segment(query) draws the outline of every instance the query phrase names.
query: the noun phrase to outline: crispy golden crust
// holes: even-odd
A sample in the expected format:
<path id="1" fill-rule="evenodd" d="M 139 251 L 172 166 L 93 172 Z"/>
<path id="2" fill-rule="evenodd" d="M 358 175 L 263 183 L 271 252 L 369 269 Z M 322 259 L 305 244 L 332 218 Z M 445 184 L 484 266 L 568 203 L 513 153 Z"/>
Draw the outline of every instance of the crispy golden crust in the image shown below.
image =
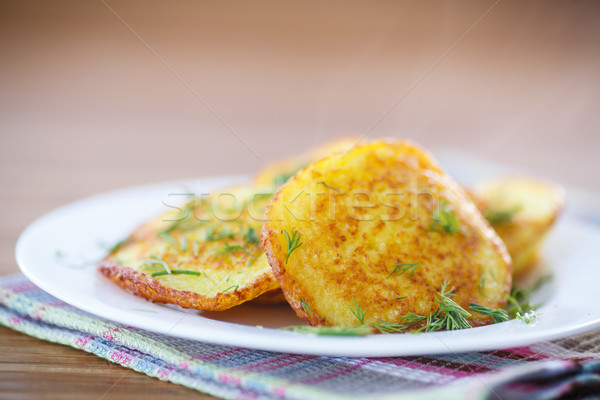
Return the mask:
<path id="1" fill-rule="evenodd" d="M 278 288 L 278 284 L 266 259 L 258 238 L 266 205 L 271 201 L 272 193 L 250 185 L 240 185 L 200 198 L 195 198 L 184 206 L 170 211 L 140 226 L 120 247 L 109 254 L 99 267 L 102 273 L 126 289 L 150 300 L 204 310 L 223 310 L 252 299 L 264 293 Z"/>
<path id="2" fill-rule="evenodd" d="M 256 304 L 271 305 L 283 304 L 287 302 L 280 288 L 264 293 L 251 301 L 251 302 Z"/>
<path id="3" fill-rule="evenodd" d="M 266 292 L 270 293 L 273 288 L 272 276 L 265 274 L 264 279 L 258 279 L 252 282 L 241 290 L 224 293 L 219 293 L 215 296 L 205 296 L 199 293 L 171 288 L 145 274 L 136 271 L 110 261 L 104 261 L 99 264 L 98 269 L 103 275 L 124 289 L 134 294 L 154 302 L 178 305 L 182 307 L 201 310 L 222 311 L 257 297 Z"/>
<path id="4" fill-rule="evenodd" d="M 513 271 L 516 278 L 528 272 L 538 258 L 541 245 L 546 235 L 555 222 L 564 205 L 564 190 L 559 186 L 541 180 L 523 176 L 510 176 L 490 180 L 479 183 L 472 191 L 473 197 L 477 199 L 477 203 L 480 210 L 486 217 L 496 232 L 505 244 L 513 261 Z"/>
<path id="5" fill-rule="evenodd" d="M 510 259 L 502 242 L 486 222 L 460 186 L 442 171 L 429 155 L 410 143 L 398 141 L 390 142 L 379 141 L 357 147 L 345 156 L 335 155 L 314 163 L 298 173 L 280 189 L 267 209 L 261 236 L 264 250 L 288 302 L 299 316 L 313 325 L 355 326 L 358 321 L 352 310 L 356 311 L 358 304 L 365 313 L 364 322 L 402 322 L 402 316 L 411 313 L 428 316 L 437 309 L 436 296 L 445 280 L 455 288 L 455 301 L 465 309 L 473 302 L 495 309 L 504 307 L 511 285 L 511 270 Z M 445 205 L 457 219 L 461 232 L 450 234 L 432 228 L 434 212 Z M 288 246 L 283 231 L 291 235 L 295 229 L 301 235 L 300 246 L 287 257 Z M 395 264 L 418 263 L 416 272 L 393 276 Z M 474 326 L 490 323 L 492 319 L 474 313 L 469 319 Z"/>

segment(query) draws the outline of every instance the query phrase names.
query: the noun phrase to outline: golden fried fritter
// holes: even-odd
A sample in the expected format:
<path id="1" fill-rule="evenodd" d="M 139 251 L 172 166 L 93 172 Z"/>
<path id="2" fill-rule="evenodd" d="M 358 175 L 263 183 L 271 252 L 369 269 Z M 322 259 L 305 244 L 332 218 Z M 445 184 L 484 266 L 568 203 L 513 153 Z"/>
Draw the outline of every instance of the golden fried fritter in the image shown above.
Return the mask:
<path id="1" fill-rule="evenodd" d="M 265 208 L 272 198 L 272 192 L 251 186 L 237 186 L 205 197 L 195 198 L 180 209 L 172 210 L 141 226 L 123 244 L 100 263 L 99 270 L 122 287 L 149 300 L 203 310 L 224 310 L 278 288 L 271 269 L 262 250 L 259 238 Z"/>
<path id="2" fill-rule="evenodd" d="M 538 258 L 541 245 L 547 233 L 555 221 L 564 203 L 564 191 L 558 186 L 533 178 L 515 176 L 485 181 L 476 186 L 473 190 L 473 194 L 480 206 L 480 210 L 506 245 L 513 262 L 513 272 L 515 276 L 519 276 L 528 271 Z"/>
<path id="3" fill-rule="evenodd" d="M 413 144 L 401 141 L 377 141 L 356 147 L 347 154 L 337 154 L 313 163 L 298 173 L 282 186 L 267 209 L 261 237 L 265 252 L 287 300 L 298 315 L 312 325 L 349 326 L 376 322 L 401 323 L 407 314 L 412 313 L 425 317 L 435 314 L 442 286 L 455 287 L 453 300 L 468 311 L 471 302 L 495 309 L 504 307 L 511 285 L 511 264 L 504 245 L 460 186 L 449 177 L 428 154 Z M 468 319 L 472 325 L 490 324 L 491 318 L 472 312 Z"/>

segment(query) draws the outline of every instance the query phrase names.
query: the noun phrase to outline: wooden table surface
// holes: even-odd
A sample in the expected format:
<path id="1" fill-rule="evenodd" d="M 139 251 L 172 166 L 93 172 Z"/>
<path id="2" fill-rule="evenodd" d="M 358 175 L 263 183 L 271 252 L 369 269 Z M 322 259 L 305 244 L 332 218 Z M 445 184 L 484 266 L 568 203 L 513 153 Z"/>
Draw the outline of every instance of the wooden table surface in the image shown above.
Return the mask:
<path id="1" fill-rule="evenodd" d="M 600 194 L 600 76 L 600 3 L 592 1 L 554 2 L 484 1 L 435 2 L 348 1 L 287 3 L 269 1 L 231 3 L 224 2 L 8 1 L 0 2 L 0 237 L 0 276 L 18 272 L 13 250 L 20 232 L 31 222 L 52 209 L 79 198 L 116 188 L 174 179 L 256 171 L 265 162 L 296 153 L 339 134 L 352 133 L 410 138 L 430 148 L 455 148 Z M 0 327 L 0 393 L 11 398 L 164 398 L 210 397 L 132 372 L 80 351 L 49 344 Z"/>

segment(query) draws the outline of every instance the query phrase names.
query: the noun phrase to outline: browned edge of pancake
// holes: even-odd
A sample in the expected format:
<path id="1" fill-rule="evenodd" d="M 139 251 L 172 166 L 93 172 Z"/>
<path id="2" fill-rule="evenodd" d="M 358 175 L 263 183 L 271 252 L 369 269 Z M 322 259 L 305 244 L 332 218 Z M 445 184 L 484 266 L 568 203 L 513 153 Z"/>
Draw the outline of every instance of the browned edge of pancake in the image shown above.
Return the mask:
<path id="1" fill-rule="evenodd" d="M 174 289 L 166 286 L 149 276 L 114 262 L 105 260 L 99 263 L 98 268 L 99 272 L 126 290 L 130 292 L 153 302 L 173 304 L 186 308 L 215 311 L 223 311 L 239 304 L 253 299 L 264 293 L 277 288 L 276 280 L 266 272 L 262 279 L 256 279 L 251 285 L 232 292 L 219 293 L 214 297 L 209 297 L 193 292 Z"/>

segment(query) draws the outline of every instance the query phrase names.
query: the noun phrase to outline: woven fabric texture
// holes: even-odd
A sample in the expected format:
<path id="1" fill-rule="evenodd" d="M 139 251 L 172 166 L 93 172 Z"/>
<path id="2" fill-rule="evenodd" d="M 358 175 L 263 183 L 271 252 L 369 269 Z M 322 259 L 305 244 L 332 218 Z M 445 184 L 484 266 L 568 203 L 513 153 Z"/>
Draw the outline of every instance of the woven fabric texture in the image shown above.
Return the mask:
<path id="1" fill-rule="evenodd" d="M 600 330 L 558 341 L 538 343 L 532 346 L 497 351 L 411 357 L 375 358 L 341 358 L 286 354 L 211 344 L 176 338 L 117 324 L 94 316 L 60 301 L 38 288 L 21 275 L 0 278 L 0 324 L 38 338 L 80 349 L 150 376 L 186 386 L 215 396 L 230 399 L 366 399 L 370 398 L 419 399 L 459 398 L 496 399 L 548 399 L 575 396 L 569 398 L 598 398 L 600 386 Z"/>

